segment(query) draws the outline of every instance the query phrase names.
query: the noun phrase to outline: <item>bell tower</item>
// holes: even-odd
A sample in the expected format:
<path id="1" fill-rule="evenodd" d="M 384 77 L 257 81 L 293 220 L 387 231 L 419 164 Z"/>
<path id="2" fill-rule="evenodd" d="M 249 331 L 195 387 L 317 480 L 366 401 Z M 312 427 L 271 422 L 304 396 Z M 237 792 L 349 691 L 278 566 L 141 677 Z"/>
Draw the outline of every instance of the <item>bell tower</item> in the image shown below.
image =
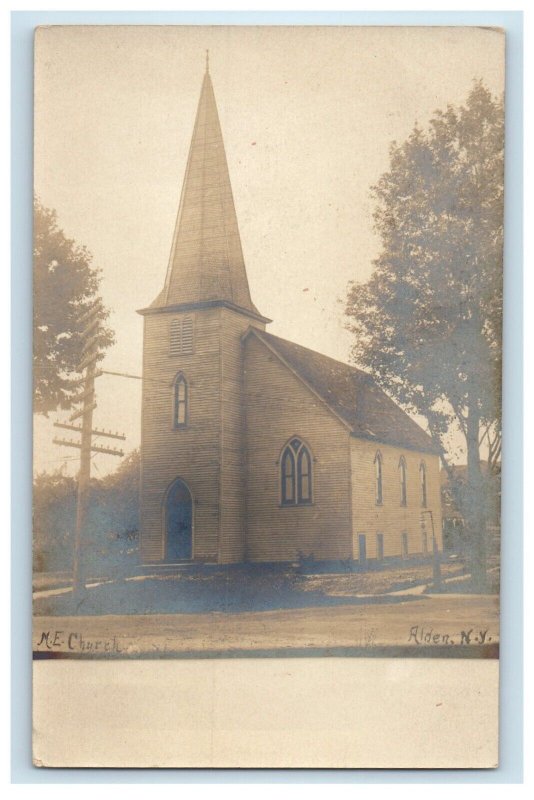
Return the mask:
<path id="1" fill-rule="evenodd" d="M 241 338 L 250 325 L 264 329 L 269 320 L 261 315 L 251 300 L 221 130 L 207 58 L 206 67 L 193 132 L 164 287 L 150 306 L 137 312 L 144 316 L 141 460 L 141 557 L 144 563 L 188 561 L 228 563 L 244 560 L 245 517 L 243 415 L 243 360 Z"/>

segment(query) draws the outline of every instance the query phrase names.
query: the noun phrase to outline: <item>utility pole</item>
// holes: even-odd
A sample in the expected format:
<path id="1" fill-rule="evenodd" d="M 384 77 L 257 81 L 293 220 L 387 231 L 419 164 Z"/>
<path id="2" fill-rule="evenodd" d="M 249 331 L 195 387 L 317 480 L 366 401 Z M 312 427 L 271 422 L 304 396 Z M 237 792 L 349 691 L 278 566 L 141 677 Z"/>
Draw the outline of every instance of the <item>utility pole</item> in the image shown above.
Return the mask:
<path id="1" fill-rule="evenodd" d="M 426 527 L 424 515 L 427 514 L 430 516 L 432 533 L 432 544 L 433 566 L 433 580 L 434 588 L 439 590 L 441 588 L 442 582 L 440 559 L 439 549 L 435 533 L 433 514 L 432 510 L 421 511 L 421 524 L 424 531 Z"/>
<path id="2" fill-rule="evenodd" d="M 98 340 L 100 325 L 101 303 L 99 299 L 78 321 L 86 326 L 82 334 L 84 342 L 81 362 L 77 370 L 85 374 L 81 381 L 82 393 L 75 398 L 74 403 L 82 406 L 69 417 L 69 423 L 54 423 L 54 426 L 80 433 L 80 440 L 53 439 L 55 444 L 80 449 L 80 464 L 78 478 L 76 521 L 73 560 L 73 592 L 79 593 L 85 590 L 85 578 L 82 561 L 83 540 L 86 527 L 89 501 L 91 469 L 91 453 L 96 452 L 123 457 L 124 452 L 117 448 L 93 446 L 92 441 L 93 435 L 125 440 L 125 435 L 93 429 L 93 412 L 97 406 L 95 392 L 95 379 L 103 373 L 96 366 L 100 355 Z M 81 418 L 81 426 L 71 424 L 76 420 Z"/>

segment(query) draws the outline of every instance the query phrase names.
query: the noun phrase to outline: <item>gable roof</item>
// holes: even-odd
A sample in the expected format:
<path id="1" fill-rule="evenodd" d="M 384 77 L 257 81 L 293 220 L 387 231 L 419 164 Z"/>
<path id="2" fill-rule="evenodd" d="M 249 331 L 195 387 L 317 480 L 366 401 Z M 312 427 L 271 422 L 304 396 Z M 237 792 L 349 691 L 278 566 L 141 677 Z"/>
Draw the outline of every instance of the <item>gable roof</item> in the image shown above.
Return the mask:
<path id="1" fill-rule="evenodd" d="M 357 437 L 425 452 L 437 452 L 429 435 L 413 420 L 381 389 L 370 375 L 354 367 L 255 328 L 250 328 L 247 335 L 252 333 L 278 355 L 295 374 L 309 386 L 350 429 L 351 433 Z"/>

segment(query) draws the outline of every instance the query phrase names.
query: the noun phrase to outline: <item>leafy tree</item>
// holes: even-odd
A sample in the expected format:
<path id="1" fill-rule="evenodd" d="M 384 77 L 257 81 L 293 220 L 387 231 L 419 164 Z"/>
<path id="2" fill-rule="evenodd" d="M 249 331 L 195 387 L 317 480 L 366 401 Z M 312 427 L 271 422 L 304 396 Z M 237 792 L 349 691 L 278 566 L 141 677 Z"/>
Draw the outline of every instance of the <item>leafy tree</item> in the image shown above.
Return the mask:
<path id="1" fill-rule="evenodd" d="M 65 237 L 58 225 L 56 211 L 45 208 L 36 197 L 34 203 L 34 309 L 33 332 L 34 411 L 46 415 L 59 407 L 66 409 L 71 406 L 73 398 L 79 390 L 75 383 L 81 377 L 74 375 L 82 359 L 83 325 L 79 318 L 99 300 L 100 271 L 92 266 L 92 257 L 86 248 Z M 98 345 L 102 351 L 114 342 L 113 332 L 101 325 L 98 334 Z M 110 313 L 101 305 L 99 318 L 103 323 Z"/>
<path id="2" fill-rule="evenodd" d="M 97 574 L 102 571 L 108 574 L 124 573 L 136 562 L 138 553 L 140 466 L 140 450 L 135 450 L 125 457 L 115 472 L 92 482 L 86 535 L 84 539 L 84 568 L 88 574 Z"/>
<path id="3" fill-rule="evenodd" d="M 90 577 L 124 571 L 137 559 L 139 512 L 140 451 L 136 450 L 126 456 L 116 471 L 100 479 L 92 479 L 86 538 L 84 542 L 86 569 Z M 60 470 L 53 473 L 43 472 L 35 477 L 33 490 L 34 504 L 34 569 L 38 572 L 52 572 L 72 569 L 73 540 L 76 518 L 77 479 L 63 474 Z"/>
<path id="4" fill-rule="evenodd" d="M 456 501 L 462 512 L 473 549 L 472 568 L 475 581 L 485 582 L 485 486 L 480 467 L 480 447 L 485 440 L 493 467 L 497 466 L 500 448 L 503 209 L 503 101 L 493 97 L 482 82 L 475 82 L 464 106 L 435 112 L 426 131 L 416 125 L 406 142 L 390 147 L 390 167 L 371 190 L 375 201 L 374 222 L 382 244 L 372 277 L 364 284 L 350 283 L 346 308 L 349 329 L 355 334 L 353 357 L 408 411 L 423 416 L 454 488 Z M 447 453 L 447 437 L 453 427 L 463 434 L 467 456 L 467 476 L 461 485 L 456 482 Z"/>
<path id="5" fill-rule="evenodd" d="M 60 469 L 52 473 L 42 472 L 35 477 L 33 487 L 33 567 L 36 572 L 50 572 L 70 569 L 72 565 L 72 535 L 75 526 L 76 514 L 77 482 L 75 478 L 64 475 Z"/>

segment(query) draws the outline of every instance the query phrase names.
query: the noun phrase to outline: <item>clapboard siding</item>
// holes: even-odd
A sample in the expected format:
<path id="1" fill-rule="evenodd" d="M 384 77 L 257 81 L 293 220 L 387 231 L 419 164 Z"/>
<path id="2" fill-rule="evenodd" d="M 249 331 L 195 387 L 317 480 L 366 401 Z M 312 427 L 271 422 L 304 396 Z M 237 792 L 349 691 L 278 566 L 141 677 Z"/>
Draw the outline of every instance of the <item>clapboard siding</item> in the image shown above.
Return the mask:
<path id="1" fill-rule="evenodd" d="M 164 505 L 167 488 L 179 477 L 188 484 L 193 496 L 193 559 L 203 561 L 231 562 L 244 560 L 244 475 L 242 334 L 251 324 L 251 317 L 222 308 L 186 312 L 194 317 L 194 351 L 190 355 L 170 356 L 170 324 L 178 315 L 172 312 L 145 315 L 141 465 L 141 555 L 146 562 L 165 559 L 165 528 Z M 188 424 L 183 430 L 173 428 L 173 382 L 178 372 L 183 372 L 188 384 Z"/>
<path id="2" fill-rule="evenodd" d="M 406 531 L 408 538 L 408 554 L 419 554 L 423 552 L 423 538 L 421 526 L 421 511 L 432 511 L 437 542 L 441 550 L 441 508 L 439 466 L 438 456 L 375 443 L 351 437 L 352 484 L 352 507 L 355 557 L 359 558 L 358 543 L 358 534 L 365 534 L 367 558 L 376 558 L 377 533 L 383 533 L 384 557 L 401 555 L 401 535 Z M 381 505 L 376 505 L 375 456 L 378 450 L 381 454 L 383 474 L 383 501 Z M 407 505 L 402 507 L 400 500 L 399 460 L 402 455 L 405 459 L 407 470 Z M 423 509 L 421 502 L 419 467 L 423 460 L 426 466 L 427 486 L 427 505 Z M 429 553 L 432 548 L 432 535 L 430 517 L 426 514 L 427 542 Z"/>
<path id="3" fill-rule="evenodd" d="M 179 477 L 187 483 L 193 496 L 193 559 L 206 562 L 273 561 L 294 560 L 300 555 L 324 559 L 359 558 L 358 534 L 366 534 L 367 558 L 376 558 L 376 533 L 383 533 L 385 557 L 401 555 L 401 533 L 407 532 L 409 553 L 422 553 L 419 465 L 423 459 L 427 470 L 427 509 L 433 512 L 435 534 L 441 548 L 441 514 L 438 457 L 354 438 L 345 424 L 256 336 L 242 337 L 251 323 L 250 317 L 221 307 L 186 312 L 194 317 L 194 353 L 170 356 L 170 326 L 177 313 L 168 312 L 145 315 L 141 465 L 141 556 L 147 562 L 165 560 L 165 528 L 164 507 L 167 488 Z M 285 443 L 296 434 L 309 445 L 313 458 L 313 502 L 310 506 L 280 507 L 280 454 Z M 173 383 L 177 373 L 183 372 L 189 388 L 188 423 L 184 429 L 173 428 Z M 378 448 L 383 458 L 383 505 L 376 506 L 374 457 Z M 407 463 L 407 507 L 401 506 L 398 467 L 401 454 Z M 430 522 L 428 518 L 427 548 L 432 547 Z"/>
<path id="4" fill-rule="evenodd" d="M 242 335 L 252 325 L 265 328 L 263 323 L 253 321 L 247 316 L 222 308 L 221 313 L 221 465 L 220 488 L 220 535 L 219 560 L 223 563 L 243 561 L 245 553 L 245 489 L 243 363 Z"/>
<path id="5" fill-rule="evenodd" d="M 301 554 L 319 559 L 338 559 L 352 557 L 350 490 L 350 452 L 348 431 L 314 394 L 256 337 L 250 335 L 245 344 L 246 460 L 246 555 L 248 560 L 265 562 L 293 560 Z M 313 458 L 313 504 L 308 506 L 280 507 L 279 461 L 282 447 L 294 435 L 301 437 L 310 447 Z"/>
<path id="6" fill-rule="evenodd" d="M 174 480 L 181 478 L 189 485 L 193 498 L 193 557 L 198 560 L 217 561 L 218 555 L 220 448 L 220 428 L 219 421 L 221 392 L 219 376 L 220 364 L 220 310 L 215 308 L 194 313 L 194 352 L 188 355 L 170 356 L 170 323 L 177 315 L 171 312 L 145 315 L 141 463 L 141 555 L 146 562 L 165 559 L 165 535 L 164 502 L 167 489 Z M 173 429 L 173 384 L 175 376 L 180 370 L 185 375 L 189 389 L 188 423 L 185 429 Z"/>

